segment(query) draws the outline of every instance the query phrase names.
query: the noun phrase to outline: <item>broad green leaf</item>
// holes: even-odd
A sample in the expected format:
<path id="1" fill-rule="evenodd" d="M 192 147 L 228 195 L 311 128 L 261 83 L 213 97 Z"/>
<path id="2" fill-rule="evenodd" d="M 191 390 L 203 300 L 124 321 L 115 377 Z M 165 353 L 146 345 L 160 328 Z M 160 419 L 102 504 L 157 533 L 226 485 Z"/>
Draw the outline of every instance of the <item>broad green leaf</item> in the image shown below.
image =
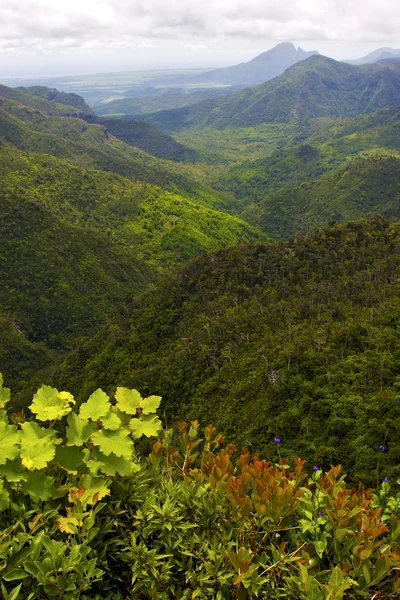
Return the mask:
<path id="1" fill-rule="evenodd" d="M 128 414 L 132 415 L 136 414 L 137 408 L 141 406 L 142 399 L 140 393 L 136 390 L 132 389 L 132 390 L 122 387 L 118 387 L 116 391 L 115 397 L 117 401 L 116 407 L 120 410 Z"/>
<path id="2" fill-rule="evenodd" d="M 3 387 L 3 376 L 0 372 L 0 409 L 4 409 L 6 405 L 10 399 L 10 389 L 8 388 Z"/>
<path id="3" fill-rule="evenodd" d="M 8 491 L 4 488 L 4 484 L 3 480 L 0 479 L 0 512 L 6 510 L 9 506 L 10 504 L 10 500 Z"/>
<path id="4" fill-rule="evenodd" d="M 160 403 L 162 399 L 160 396 L 150 396 L 147 398 L 143 399 L 141 405 L 143 409 L 143 414 L 146 415 L 153 413 L 155 413 L 159 407 Z"/>
<path id="5" fill-rule="evenodd" d="M 46 429 L 40 426 L 34 421 L 27 421 L 21 424 L 21 444 L 27 442 L 34 442 L 43 439 L 47 439 L 52 441 L 56 445 L 62 443 L 61 439 L 57 438 L 57 432 L 52 429 Z"/>
<path id="6" fill-rule="evenodd" d="M 17 457 L 19 453 L 20 435 L 19 431 L 15 425 L 9 425 L 3 421 L 0 421 L 0 465 L 5 464 L 7 460 L 12 460 Z"/>
<path id="7" fill-rule="evenodd" d="M 51 421 L 62 418 L 71 412 L 72 406 L 75 402 L 72 395 L 67 392 L 58 392 L 58 390 L 49 386 L 43 385 L 36 393 L 33 398 L 33 401 L 29 408 L 33 413 L 37 415 L 37 419 L 41 421 Z"/>
<path id="8" fill-rule="evenodd" d="M 95 504 L 107 495 L 110 495 L 110 491 L 107 486 L 107 481 L 103 478 L 92 477 L 87 475 L 80 478 L 80 488 L 71 488 L 69 496 L 69 502 L 75 502 L 76 497 L 83 505 L 90 504 Z"/>
<path id="9" fill-rule="evenodd" d="M 117 431 L 113 431 L 102 429 L 92 435 L 91 439 L 94 445 L 99 446 L 100 450 L 107 456 L 113 453 L 117 456 L 122 456 L 128 459 L 130 459 L 132 455 L 133 445 L 129 435 L 129 431 L 122 429 L 118 429 Z"/>
<path id="10" fill-rule="evenodd" d="M 120 427 L 127 427 L 129 424 L 131 417 L 131 416 L 126 413 L 119 410 L 116 406 L 112 406 L 111 411 L 114 414 L 119 418 L 121 423 Z"/>
<path id="11" fill-rule="evenodd" d="M 67 446 L 82 446 L 90 437 L 97 429 L 95 423 L 81 418 L 73 412 L 68 415 L 67 421 L 67 426 L 66 430 L 67 442 Z"/>
<path id="12" fill-rule="evenodd" d="M 139 464 L 123 457 L 117 457 L 113 452 L 107 456 L 98 450 L 94 450 L 92 453 L 91 458 L 87 463 L 92 475 L 96 475 L 99 470 L 106 475 L 111 476 L 115 476 L 117 473 L 122 476 L 128 476 L 140 470 Z"/>
<path id="13" fill-rule="evenodd" d="M 38 503 L 41 501 L 45 501 L 49 500 L 52 496 L 54 492 L 54 478 L 47 476 L 45 476 L 41 473 L 34 472 L 36 473 L 29 473 L 27 481 L 22 483 L 22 487 L 24 494 L 29 495 L 34 502 Z"/>
<path id="14" fill-rule="evenodd" d="M 21 462 L 21 460 L 19 457 L 12 461 L 8 461 L 3 465 L 0 466 L 0 475 L 10 483 L 18 483 L 23 481 L 27 481 L 29 473 L 25 470 Z"/>
<path id="15" fill-rule="evenodd" d="M 70 474 L 77 474 L 78 470 L 77 467 L 83 463 L 84 454 L 83 451 L 76 447 L 70 447 L 58 446 L 56 450 L 55 458 L 55 462 L 62 468 Z"/>
<path id="16" fill-rule="evenodd" d="M 121 425 L 121 420 L 114 412 L 110 411 L 109 411 L 106 416 L 100 419 L 103 427 L 106 429 L 111 430 L 117 430 Z"/>
<path id="17" fill-rule="evenodd" d="M 29 470 L 38 470 L 43 468 L 47 465 L 49 461 L 53 459 L 55 454 L 55 445 L 62 441 L 56 439 L 56 433 L 52 430 L 48 430 L 41 428 L 36 422 L 26 422 L 21 425 L 21 450 L 20 455 L 22 460 L 22 464 Z"/>
<path id="18" fill-rule="evenodd" d="M 2 421 L 6 423 L 10 422 L 9 421 L 7 413 L 5 410 L 0 410 L 0 421 Z"/>
<path id="19" fill-rule="evenodd" d="M 111 408 L 111 404 L 107 395 L 104 391 L 99 388 L 90 396 L 87 402 L 83 403 L 80 407 L 79 416 L 83 419 L 90 419 L 93 421 L 98 421 L 102 417 L 108 414 Z"/>
<path id="20" fill-rule="evenodd" d="M 158 415 L 143 415 L 139 418 L 132 418 L 129 425 L 130 429 L 132 430 L 134 439 L 138 439 L 143 435 L 149 437 L 156 436 L 162 427 L 161 422 L 157 416 Z"/>

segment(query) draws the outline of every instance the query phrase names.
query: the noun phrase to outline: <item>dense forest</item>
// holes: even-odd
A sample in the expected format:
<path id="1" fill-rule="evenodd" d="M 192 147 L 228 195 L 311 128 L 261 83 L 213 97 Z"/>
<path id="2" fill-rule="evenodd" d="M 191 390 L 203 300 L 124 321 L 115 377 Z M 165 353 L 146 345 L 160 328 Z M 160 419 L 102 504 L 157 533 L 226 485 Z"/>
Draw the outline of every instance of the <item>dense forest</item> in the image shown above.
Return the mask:
<path id="1" fill-rule="evenodd" d="M 164 397 L 167 418 L 199 418 L 201 423 L 216 422 L 228 439 L 261 452 L 263 456 L 274 456 L 273 437 L 278 436 L 285 456 L 295 454 L 321 465 L 342 464 L 353 479 L 373 485 L 380 476 L 400 477 L 397 423 L 399 419 L 398 381 L 399 259 L 400 230 L 397 224 L 378 219 L 332 227 L 278 244 L 242 245 L 197 259 L 134 304 L 128 321 L 120 328 L 105 329 L 96 337 L 73 352 L 59 369 L 56 380 L 58 385 L 86 395 L 100 385 L 106 388 L 112 380 L 130 386 L 133 382 L 146 392 L 154 391 Z"/>
<path id="2" fill-rule="evenodd" d="M 0 85 L 0 260 L 2 291 L 0 298 L 0 488 L 0 589 L 4 600 L 57 598 L 67 600 L 174 598 L 277 598 L 322 600 L 397 597 L 399 590 L 400 374 L 400 184 L 400 63 L 396 58 L 359 66 L 338 62 L 319 55 L 303 56 L 282 74 L 255 87 L 206 90 L 187 93 L 151 91 L 126 98 L 91 107 L 81 96 L 41 85 L 13 88 Z M 257 67 L 249 61 L 233 74 Z"/>

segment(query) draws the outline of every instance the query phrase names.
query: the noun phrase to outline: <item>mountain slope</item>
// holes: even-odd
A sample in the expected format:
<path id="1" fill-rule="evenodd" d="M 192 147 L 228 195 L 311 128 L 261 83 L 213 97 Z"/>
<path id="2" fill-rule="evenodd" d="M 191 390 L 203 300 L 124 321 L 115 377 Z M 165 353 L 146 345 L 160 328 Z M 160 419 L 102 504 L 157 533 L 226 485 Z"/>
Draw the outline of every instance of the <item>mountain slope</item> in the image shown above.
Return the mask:
<path id="1" fill-rule="evenodd" d="M 273 436 L 280 437 L 282 453 L 301 455 L 323 468 L 340 462 L 349 470 L 354 481 L 360 479 L 369 485 L 386 476 L 399 477 L 400 357 L 399 321 L 400 315 L 400 225 L 376 219 L 332 227 L 278 244 L 243 245 L 199 258 L 135 303 L 128 324 L 119 333 L 118 340 L 112 341 L 106 329 L 90 343 L 73 353 L 58 372 L 57 384 L 86 395 L 99 385 L 106 388 L 114 384 L 139 387 L 145 393 L 152 391 L 163 396 L 168 418 L 198 418 L 205 425 L 212 421 L 232 440 L 269 455 L 274 452 Z M 383 454 L 378 450 L 381 444 L 387 449 Z"/>
<path id="2" fill-rule="evenodd" d="M 319 117 L 329 117 L 334 118 L 355 116 L 361 113 L 372 112 L 387 106 L 394 106 L 400 104 L 400 63 L 396 61 L 385 61 L 371 65 L 356 66 L 344 64 L 322 56 L 314 56 L 291 67 L 282 75 L 262 85 L 237 92 L 223 99 L 206 101 L 186 108 L 158 112 L 141 118 L 156 127 L 169 131 L 177 131 L 189 127 L 202 128 L 208 126 L 219 128 L 256 126 L 264 123 L 297 122 Z"/>
<path id="3" fill-rule="evenodd" d="M 82 97 L 74 93 L 68 93 L 57 90 L 57 89 L 44 86 L 36 85 L 38 86 L 20 87 L 16 88 L 28 94 L 40 97 L 46 100 L 52 101 L 79 109 L 83 114 L 91 114 L 91 110 Z"/>
<path id="4" fill-rule="evenodd" d="M 227 169 L 221 168 L 218 184 L 221 188 L 235 193 L 238 212 L 242 217 L 277 238 L 287 237 L 298 231 L 307 231 L 323 225 L 333 219 L 340 221 L 377 214 L 399 217 L 399 177 L 400 145 L 399 141 L 400 113 L 398 108 L 390 108 L 354 118 L 314 124 L 309 134 L 301 144 L 289 144 L 287 149 L 273 152 L 268 157 L 235 165 Z"/>
<path id="5" fill-rule="evenodd" d="M 78 338 L 94 334 L 100 326 L 109 321 L 117 322 L 133 296 L 142 291 L 161 270 L 204 252 L 235 244 L 242 239 L 256 240 L 265 239 L 265 235 L 239 219 L 213 208 L 213 204 L 224 203 L 220 196 L 191 177 L 191 172 L 170 161 L 161 161 L 114 138 L 103 125 L 91 124 L 81 119 L 79 109 L 6 88 L 1 90 L 0 115 L 0 222 L 2 226 L 2 244 L 0 248 L 0 264 L 2 275 L 2 293 L 0 297 L 0 313 L 5 316 L 5 334 L 0 343 L 0 359 L 6 368 L 14 356 L 20 356 L 22 363 L 14 365 L 12 373 L 20 372 L 21 381 L 25 381 L 46 356 L 47 364 L 58 361 Z M 164 189 L 150 182 L 164 183 Z M 43 344 L 36 353 L 37 343 Z"/>
<path id="6" fill-rule="evenodd" d="M 94 116 L 90 108 L 81 97 L 76 94 L 63 92 L 42 86 L 33 86 L 28 88 L 20 87 L 16 89 L 27 94 L 40 97 L 58 103 L 72 106 L 80 111 L 76 116 L 81 118 L 89 123 L 99 125 L 117 138 L 136 148 L 143 150 L 148 153 L 161 158 L 166 158 L 170 160 L 178 160 L 195 159 L 195 153 L 185 148 L 170 137 L 164 133 L 158 131 L 144 123 L 131 120 L 125 122 L 118 119 L 107 119 Z M 26 95 L 22 100 L 26 100 Z M 45 114 L 49 114 L 46 110 Z"/>
<path id="7" fill-rule="evenodd" d="M 185 147 L 177 142 L 170 136 L 158 130 L 147 124 L 140 121 L 128 119 L 123 120 L 114 118 L 108 118 L 89 115 L 83 118 L 86 122 L 102 126 L 106 128 L 109 133 L 131 146 L 141 149 L 147 153 L 157 157 L 180 162 L 194 162 L 196 159 L 196 152 Z"/>
<path id="8" fill-rule="evenodd" d="M 0 89 L 0 143 L 28 151 L 43 153 L 66 159 L 77 164 L 118 173 L 133 180 L 151 183 L 177 193 L 182 193 L 203 203 L 223 207 L 225 202 L 212 190 L 195 178 L 192 170 L 174 162 L 158 159 L 113 137 L 104 126 L 88 123 L 82 119 L 79 109 L 59 104 L 13 89 L 2 87 Z"/>

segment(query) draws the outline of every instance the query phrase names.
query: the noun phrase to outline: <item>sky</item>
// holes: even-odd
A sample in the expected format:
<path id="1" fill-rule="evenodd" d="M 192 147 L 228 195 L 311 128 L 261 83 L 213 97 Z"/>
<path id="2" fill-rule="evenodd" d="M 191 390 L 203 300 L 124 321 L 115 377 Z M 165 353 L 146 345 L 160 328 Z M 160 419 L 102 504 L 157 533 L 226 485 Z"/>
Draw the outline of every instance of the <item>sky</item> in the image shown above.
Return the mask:
<path id="1" fill-rule="evenodd" d="M 357 58 L 381 46 L 400 47 L 400 6 L 397 0 L 276 0 L 0 0 L 0 77 L 40 76 L 135 70 L 222 67 L 246 61 L 283 41 L 291 41 L 307 50 L 314 50 L 336 59 Z"/>

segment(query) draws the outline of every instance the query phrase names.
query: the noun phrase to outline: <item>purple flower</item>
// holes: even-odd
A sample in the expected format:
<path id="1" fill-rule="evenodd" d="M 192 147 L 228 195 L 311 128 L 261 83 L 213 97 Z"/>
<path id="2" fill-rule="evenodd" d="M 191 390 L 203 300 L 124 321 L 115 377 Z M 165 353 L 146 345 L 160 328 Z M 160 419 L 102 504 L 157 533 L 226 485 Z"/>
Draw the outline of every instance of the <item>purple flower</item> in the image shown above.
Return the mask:
<path id="1" fill-rule="evenodd" d="M 388 477 L 385 477 L 383 481 L 386 483 L 390 480 L 389 479 Z"/>
<path id="2" fill-rule="evenodd" d="M 318 512 L 318 518 L 320 518 L 324 515 L 323 514 L 320 510 L 320 512 Z"/>
<path id="3" fill-rule="evenodd" d="M 313 469 L 314 471 L 318 471 L 321 469 L 317 466 L 314 466 Z"/>
<path id="4" fill-rule="evenodd" d="M 274 443 L 276 444 L 280 444 L 281 441 L 279 437 L 274 437 Z"/>
<path id="5" fill-rule="evenodd" d="M 385 452 L 386 451 L 386 447 L 382 445 L 380 445 L 379 448 L 381 452 Z"/>

